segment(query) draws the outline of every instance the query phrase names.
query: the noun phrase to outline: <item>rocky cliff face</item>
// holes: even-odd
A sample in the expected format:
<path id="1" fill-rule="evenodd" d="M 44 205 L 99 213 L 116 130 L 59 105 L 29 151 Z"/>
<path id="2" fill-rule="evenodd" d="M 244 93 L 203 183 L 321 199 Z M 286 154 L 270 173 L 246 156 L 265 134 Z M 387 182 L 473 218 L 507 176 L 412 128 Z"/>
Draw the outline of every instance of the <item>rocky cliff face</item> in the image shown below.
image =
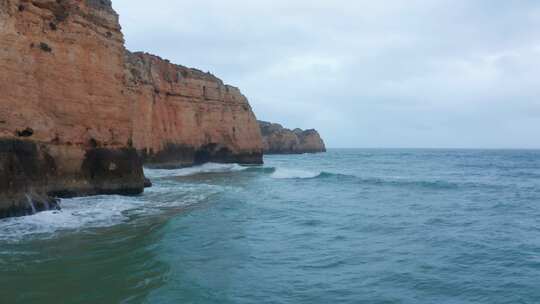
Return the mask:
<path id="1" fill-rule="evenodd" d="M 292 130 L 284 128 L 282 125 L 261 121 L 259 121 L 259 124 L 263 138 L 264 153 L 269 154 L 292 154 L 313 153 L 326 152 L 326 150 L 324 142 L 316 130 L 305 130 L 298 129 Z"/>
<path id="2" fill-rule="evenodd" d="M 237 88 L 227 85 L 211 74 L 173 64 L 156 56 L 147 54 L 126 52 L 126 72 L 128 83 L 128 90 L 134 104 L 133 118 L 133 142 L 147 163 L 162 166 L 190 165 L 207 162 L 262 163 L 262 143 L 257 121 L 247 100 Z"/>
<path id="3" fill-rule="evenodd" d="M 0 217 L 26 214 L 51 207 L 56 201 L 49 196 L 67 196 L 103 193 L 127 193 L 134 194 L 142 192 L 144 180 L 141 164 L 135 149 L 130 145 L 132 129 L 131 105 L 124 91 L 124 55 L 123 38 L 116 13 L 112 10 L 110 1 L 100 0 L 71 1 L 67 0 L 0 0 Z"/>
<path id="4" fill-rule="evenodd" d="M 117 14 L 113 11 L 110 0 L 0 0 L 0 217 L 20 215 L 54 207 L 57 202 L 50 197 L 112 193 L 135 194 L 143 192 L 144 182 L 141 154 L 147 161 L 186 165 L 207 161 L 233 161 L 257 163 L 261 161 L 261 140 L 254 116 L 246 100 L 237 89 L 223 85 L 221 81 L 210 75 L 171 64 L 154 56 L 126 53 Z"/>

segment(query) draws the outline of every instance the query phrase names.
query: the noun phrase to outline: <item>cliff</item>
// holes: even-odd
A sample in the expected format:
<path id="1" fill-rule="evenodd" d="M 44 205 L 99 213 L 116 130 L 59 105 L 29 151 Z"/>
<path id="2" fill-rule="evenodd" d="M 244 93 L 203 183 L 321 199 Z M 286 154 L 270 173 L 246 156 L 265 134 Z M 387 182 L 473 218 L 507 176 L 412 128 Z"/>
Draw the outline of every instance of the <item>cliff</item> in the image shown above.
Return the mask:
<path id="1" fill-rule="evenodd" d="M 226 85 L 222 81 L 211 74 L 173 64 L 156 56 L 148 54 L 126 52 L 126 71 L 129 93 L 134 103 L 133 120 L 133 144 L 140 152 L 146 163 L 162 167 L 191 165 L 207 162 L 244 163 L 257 164 L 262 163 L 262 145 L 261 136 L 256 119 L 246 97 L 241 94 L 238 88 Z"/>
<path id="2" fill-rule="evenodd" d="M 313 153 L 326 152 L 326 150 L 324 142 L 316 130 L 305 130 L 298 129 L 292 130 L 284 128 L 282 125 L 262 121 L 258 121 L 263 138 L 263 146 L 265 154 L 292 154 Z"/>
<path id="3" fill-rule="evenodd" d="M 126 52 L 117 14 L 112 9 L 110 0 L 0 0 L 0 217 L 22 215 L 56 207 L 55 197 L 101 194 L 139 194 L 145 189 L 142 161 L 172 165 L 188 165 L 208 161 L 260 163 L 262 159 L 262 143 L 253 113 L 247 101 L 237 89 L 226 86 L 217 78 L 195 70 L 173 65 L 155 56 Z"/>
<path id="4" fill-rule="evenodd" d="M 135 149 L 130 145 L 132 123 L 130 115 L 131 104 L 122 92 L 124 88 L 124 59 L 123 38 L 116 13 L 112 9 L 109 1 L 0 0 L 0 217 L 22 215 L 54 207 L 57 201 L 50 197 L 114 193 L 136 194 L 143 191 L 144 178 L 141 164 Z"/>

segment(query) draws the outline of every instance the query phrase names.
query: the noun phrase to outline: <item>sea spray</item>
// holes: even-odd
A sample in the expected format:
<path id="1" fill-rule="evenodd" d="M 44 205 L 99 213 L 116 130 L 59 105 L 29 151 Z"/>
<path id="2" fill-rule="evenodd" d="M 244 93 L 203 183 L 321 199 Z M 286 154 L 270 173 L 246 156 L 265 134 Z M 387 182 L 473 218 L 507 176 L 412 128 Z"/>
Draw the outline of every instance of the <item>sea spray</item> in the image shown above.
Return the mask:
<path id="1" fill-rule="evenodd" d="M 274 173 L 272 173 L 271 177 L 275 179 L 309 179 L 318 177 L 321 173 L 322 172 L 315 172 L 304 170 L 297 169 L 277 168 Z"/>
<path id="2" fill-rule="evenodd" d="M 144 219 L 145 217 L 156 216 L 169 212 L 177 213 L 185 208 L 202 202 L 211 196 L 224 191 L 231 191 L 235 188 L 210 185 L 198 185 L 186 184 L 180 185 L 165 179 L 154 187 L 147 189 L 143 195 L 137 197 L 113 195 L 104 195 L 74 198 L 62 200 L 62 208 L 50 208 L 49 211 L 35 212 L 37 208 L 27 194 L 27 200 L 32 211 L 32 215 L 21 217 L 8 218 L 0 220 L 0 241 L 15 242 L 36 238 L 53 238 L 60 233 L 70 233 L 91 229 L 111 227 L 139 218 Z M 30 206 L 35 206 L 32 210 Z"/>
<path id="3" fill-rule="evenodd" d="M 27 200 L 27 202 L 31 210 L 31 214 L 36 214 L 37 212 L 37 211 L 32 198 L 29 196 L 31 195 L 25 194 L 25 196 Z"/>
<path id="4" fill-rule="evenodd" d="M 242 166 L 238 164 L 226 164 L 208 163 L 203 165 L 191 167 L 168 170 L 166 169 L 157 169 L 145 168 L 145 175 L 150 179 L 167 177 L 186 176 L 196 175 L 200 174 L 219 173 L 236 172 L 243 171 L 250 168 L 246 166 Z"/>

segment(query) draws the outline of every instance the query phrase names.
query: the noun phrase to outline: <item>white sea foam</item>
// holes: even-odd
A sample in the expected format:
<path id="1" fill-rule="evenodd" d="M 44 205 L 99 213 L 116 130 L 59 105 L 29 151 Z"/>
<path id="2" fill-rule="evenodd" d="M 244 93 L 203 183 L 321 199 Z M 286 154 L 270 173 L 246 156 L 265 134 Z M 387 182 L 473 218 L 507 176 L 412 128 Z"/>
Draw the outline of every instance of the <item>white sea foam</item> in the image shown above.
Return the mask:
<path id="1" fill-rule="evenodd" d="M 131 197 L 113 195 L 107 196 L 97 196 L 68 199 L 62 199 L 61 204 L 62 210 L 41 212 L 30 216 L 0 220 L 0 241 L 18 241 L 23 239 L 36 237 L 43 238 L 54 237 L 57 233 L 65 231 L 82 231 L 88 229 L 110 227 L 127 222 L 136 217 L 155 215 L 171 209 L 180 208 L 198 203 L 215 194 L 225 191 L 234 191 L 234 188 L 215 185 L 180 183 L 174 180 L 162 179 L 162 177 L 187 176 L 205 173 L 217 173 L 242 171 L 248 169 L 237 164 L 218 164 L 211 163 L 200 166 L 173 170 L 144 169 L 146 176 L 152 179 L 161 179 L 150 188 L 146 189 L 144 195 Z"/>
<path id="2" fill-rule="evenodd" d="M 271 175 L 272 178 L 277 179 L 309 179 L 314 178 L 320 176 L 321 172 L 316 172 L 294 169 L 276 168 L 275 172 Z"/>
<path id="3" fill-rule="evenodd" d="M 147 177 L 151 179 L 154 178 L 172 177 L 179 176 L 188 176 L 206 173 L 219 173 L 236 172 L 245 170 L 248 168 L 235 164 L 228 164 L 208 163 L 203 165 L 185 168 L 168 170 L 166 169 L 155 169 L 145 168 L 144 170 Z"/>
<path id="4" fill-rule="evenodd" d="M 30 237 L 48 238 L 53 237 L 59 232 L 66 231 L 79 231 L 87 229 L 110 227 L 128 222 L 132 216 L 145 216 L 158 214 L 170 209 L 192 205 L 202 201 L 212 195 L 224 191 L 224 187 L 208 185 L 183 185 L 165 183 L 148 189 L 143 196 L 131 197 L 113 195 L 109 196 L 98 196 L 69 199 L 62 199 L 61 204 L 62 210 L 41 212 L 30 216 L 11 218 L 0 220 L 0 241 L 15 242 Z"/>
<path id="5" fill-rule="evenodd" d="M 0 220 L 0 240 L 17 240 L 32 235 L 49 235 L 62 230 L 78 230 L 82 228 L 107 227 L 123 222 L 128 218 L 122 213 L 137 206 L 127 197 L 112 196 L 104 197 L 93 197 L 70 199 L 66 199 L 62 200 L 62 210 L 41 212 L 30 216 Z"/>
<path id="6" fill-rule="evenodd" d="M 161 179 L 153 187 L 146 189 L 144 195 L 132 197 L 109 195 L 65 199 L 61 201 L 62 210 L 42 212 L 29 216 L 0 220 L 0 241 L 17 241 L 30 237 L 37 237 L 41 238 L 54 237 L 58 232 L 67 231 L 79 231 L 94 228 L 110 227 L 128 222 L 132 218 L 159 214 L 175 208 L 180 208 L 198 203 L 217 193 L 234 190 L 230 187 L 200 184 L 186 184 L 171 180 L 159 178 L 165 177 L 186 176 L 204 173 L 216 173 L 241 171 L 248 169 L 237 164 L 218 164 L 211 163 L 200 166 L 173 170 L 144 169 L 146 176 L 152 179 Z"/>

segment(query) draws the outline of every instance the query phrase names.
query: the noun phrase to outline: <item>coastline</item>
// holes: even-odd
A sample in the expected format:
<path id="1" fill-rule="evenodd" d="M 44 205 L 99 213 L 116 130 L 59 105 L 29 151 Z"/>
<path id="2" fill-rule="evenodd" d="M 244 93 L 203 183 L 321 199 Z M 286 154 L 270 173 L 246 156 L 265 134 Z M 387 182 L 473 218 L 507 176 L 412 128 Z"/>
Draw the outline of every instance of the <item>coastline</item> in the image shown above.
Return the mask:
<path id="1" fill-rule="evenodd" d="M 57 198 L 105 194 L 139 195 L 153 183 L 144 176 L 143 165 L 159 168 L 174 168 L 198 165 L 210 162 L 252 164 L 263 164 L 263 138 L 254 112 L 246 96 L 237 88 L 226 84 L 211 73 L 175 64 L 158 56 L 140 52 L 130 52 L 125 47 L 118 14 L 113 10 L 111 1 L 32 1 L 5 0 L 0 3 L 0 41 L 7 46 L 0 54 L 0 156 L 0 218 L 30 214 L 59 207 Z"/>

